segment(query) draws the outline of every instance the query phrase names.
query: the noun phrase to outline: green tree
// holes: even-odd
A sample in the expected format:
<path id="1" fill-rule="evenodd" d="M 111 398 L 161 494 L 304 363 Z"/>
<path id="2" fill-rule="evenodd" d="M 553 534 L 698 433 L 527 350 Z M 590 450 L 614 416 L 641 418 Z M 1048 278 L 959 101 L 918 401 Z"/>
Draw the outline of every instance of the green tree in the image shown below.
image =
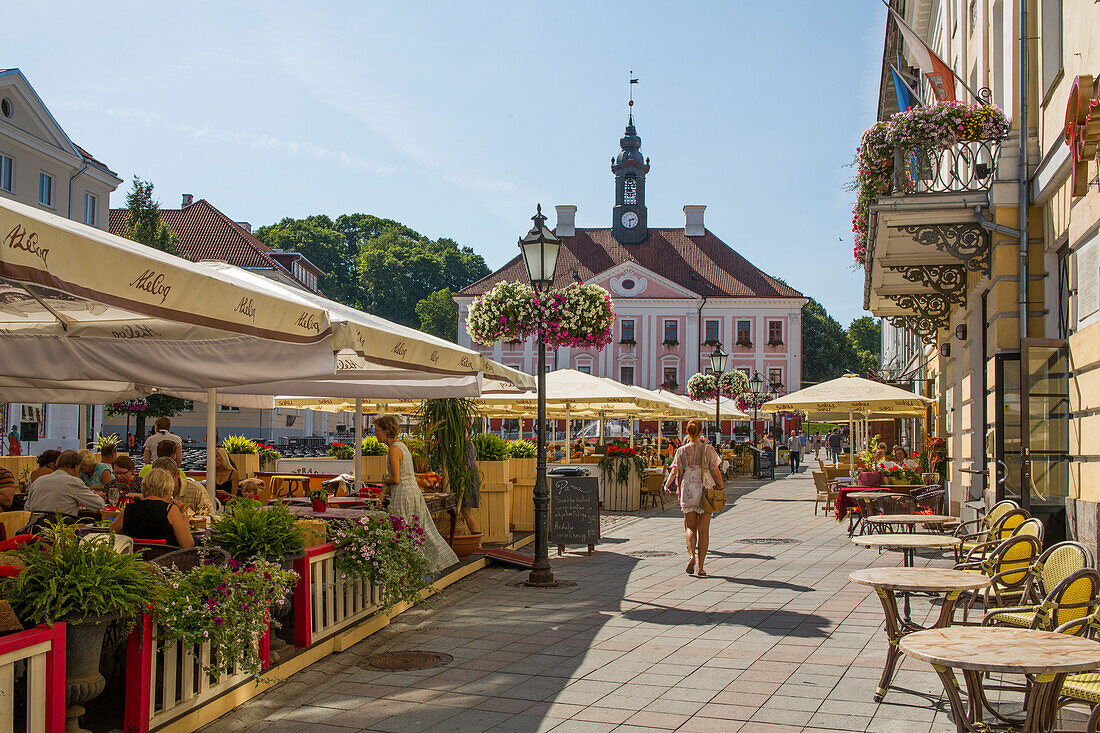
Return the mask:
<path id="1" fill-rule="evenodd" d="M 444 288 L 433 293 L 416 304 L 415 310 L 420 322 L 420 330 L 452 342 L 456 340 L 458 315 L 457 306 L 453 299 L 453 292 L 448 288 Z"/>
<path id="2" fill-rule="evenodd" d="M 129 416 L 135 416 L 135 433 L 139 446 L 145 435 L 147 418 L 172 417 L 185 410 L 194 409 L 191 401 L 162 394 L 154 394 L 142 399 L 138 399 L 106 406 L 105 413 L 107 417 L 126 415 L 129 423 Z"/>
<path id="3" fill-rule="evenodd" d="M 152 197 L 154 187 L 152 183 L 141 179 L 135 174 L 130 191 L 127 194 L 126 200 L 129 211 L 127 238 L 170 254 L 177 254 L 178 237 L 161 218 L 159 204 Z"/>
<path id="4" fill-rule="evenodd" d="M 860 366 L 859 360 L 851 341 L 843 327 L 827 313 L 824 307 L 811 297 L 802 309 L 802 383 L 816 383 L 842 376 L 845 372 L 858 370 Z"/>
<path id="5" fill-rule="evenodd" d="M 870 316 L 863 316 L 852 321 L 847 330 L 849 337 L 856 348 L 877 356 L 881 356 L 881 325 L 878 320 Z"/>
<path id="6" fill-rule="evenodd" d="M 358 244 L 347 239 L 330 217 L 323 215 L 316 215 L 301 219 L 284 218 L 279 223 L 258 228 L 253 234 L 272 249 L 299 252 L 325 273 L 320 279 L 319 288 L 328 297 L 338 302 L 354 307 L 360 307 L 362 300 L 362 287 L 358 269 Z"/>

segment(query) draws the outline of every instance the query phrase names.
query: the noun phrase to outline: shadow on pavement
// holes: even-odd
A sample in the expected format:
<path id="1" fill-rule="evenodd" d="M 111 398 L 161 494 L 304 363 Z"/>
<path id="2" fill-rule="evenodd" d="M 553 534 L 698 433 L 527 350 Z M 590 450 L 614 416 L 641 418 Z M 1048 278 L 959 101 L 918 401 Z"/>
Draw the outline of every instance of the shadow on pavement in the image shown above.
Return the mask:
<path id="1" fill-rule="evenodd" d="M 709 576 L 711 577 L 724 580 L 728 582 L 757 587 L 790 590 L 801 592 L 812 592 L 814 589 L 812 587 L 775 580 L 759 579 L 744 577 L 733 577 L 713 574 Z"/>
<path id="2" fill-rule="evenodd" d="M 822 638 L 828 636 L 829 620 L 816 614 L 778 609 L 743 609 L 732 611 L 695 611 L 648 602 L 641 602 L 623 599 L 627 602 L 638 602 L 644 607 L 625 611 L 622 615 L 628 619 L 658 624 L 707 626 L 721 624 L 739 625 L 757 629 L 770 635 L 809 638 Z"/>

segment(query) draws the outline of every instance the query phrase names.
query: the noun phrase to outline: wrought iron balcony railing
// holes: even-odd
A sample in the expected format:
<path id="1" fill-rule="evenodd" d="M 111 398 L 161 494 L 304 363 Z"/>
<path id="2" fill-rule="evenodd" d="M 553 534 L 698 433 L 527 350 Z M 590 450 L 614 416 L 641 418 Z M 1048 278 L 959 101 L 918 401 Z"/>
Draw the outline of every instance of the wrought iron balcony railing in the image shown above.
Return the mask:
<path id="1" fill-rule="evenodd" d="M 913 148 L 894 148 L 893 196 L 924 193 L 952 193 L 971 192 L 987 190 L 993 182 L 1002 143 L 999 139 L 960 142 L 946 148 L 917 147 Z"/>

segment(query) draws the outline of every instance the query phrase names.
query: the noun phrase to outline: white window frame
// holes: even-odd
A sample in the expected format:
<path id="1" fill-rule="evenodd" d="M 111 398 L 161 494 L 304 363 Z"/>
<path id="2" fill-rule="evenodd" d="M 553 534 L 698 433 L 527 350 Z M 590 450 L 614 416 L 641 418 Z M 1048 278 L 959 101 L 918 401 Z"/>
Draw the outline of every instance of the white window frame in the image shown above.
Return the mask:
<path id="1" fill-rule="evenodd" d="M 14 183 L 15 179 L 14 172 L 14 159 L 10 156 L 4 154 L 0 154 L 0 189 L 8 193 L 14 193 Z M 5 185 L 5 177 L 7 186 Z"/>
<path id="2" fill-rule="evenodd" d="M 51 209 L 55 208 L 54 202 L 56 197 L 54 184 L 55 182 L 54 176 L 44 171 L 40 171 L 38 197 L 38 203 Z M 48 188 L 49 200 L 43 200 L 43 185 L 48 182 Z"/>
<path id="3" fill-rule="evenodd" d="M 98 198 L 93 194 L 89 192 L 84 192 L 84 203 L 83 222 L 88 225 L 93 226 L 97 226 L 97 212 Z"/>

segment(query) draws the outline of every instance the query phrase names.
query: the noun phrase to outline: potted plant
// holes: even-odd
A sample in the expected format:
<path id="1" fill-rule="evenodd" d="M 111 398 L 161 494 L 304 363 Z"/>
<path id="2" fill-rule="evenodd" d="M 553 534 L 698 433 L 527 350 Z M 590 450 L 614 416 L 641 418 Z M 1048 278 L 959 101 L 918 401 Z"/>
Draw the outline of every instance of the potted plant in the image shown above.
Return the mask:
<path id="1" fill-rule="evenodd" d="M 314 512 L 324 512 L 327 510 L 328 502 L 328 492 L 323 489 L 314 489 L 309 492 L 309 498 Z"/>
<path id="2" fill-rule="evenodd" d="M 239 436 L 228 436 L 222 441 L 222 446 L 229 455 L 241 478 L 251 478 L 260 470 L 259 445 L 247 437 Z"/>
<path id="3" fill-rule="evenodd" d="M 372 435 L 364 437 L 362 444 L 361 478 L 366 481 L 381 481 L 388 470 L 388 447 Z"/>
<path id="4" fill-rule="evenodd" d="M 112 542 L 81 542 L 71 527 L 59 524 L 51 527 L 44 533 L 49 541 L 29 543 L 17 552 L 24 567 L 18 575 L 0 580 L 0 597 L 9 602 L 20 620 L 26 625 L 59 622 L 66 622 L 66 730 L 79 731 L 79 717 L 84 711 L 82 705 L 98 696 L 107 684 L 99 671 L 104 635 L 110 624 L 116 621 L 129 625 L 158 594 L 156 579 L 138 554 L 117 554 Z"/>
<path id="5" fill-rule="evenodd" d="M 679 341 L 676 339 L 665 339 L 662 343 L 662 345 L 668 348 L 673 348 L 679 345 Z"/>
<path id="6" fill-rule="evenodd" d="M 282 458 L 282 454 L 272 446 L 267 445 L 260 442 L 256 442 L 258 449 L 257 453 L 260 469 L 263 471 L 270 471 L 275 469 L 277 461 Z"/>
<path id="7" fill-rule="evenodd" d="M 767 342 L 767 346 L 772 347 L 779 347 L 784 345 L 783 339 L 771 339 Z"/>
<path id="8" fill-rule="evenodd" d="M 429 448 L 429 467 L 444 476 L 447 490 L 455 494 L 457 508 L 460 515 L 477 511 L 483 519 L 493 520 L 495 502 L 499 504 L 498 497 L 492 497 L 484 479 L 479 484 L 480 509 L 469 509 L 474 487 L 474 471 L 480 468 L 471 467 L 467 458 L 467 444 L 473 439 L 476 451 L 480 436 L 471 436 L 471 423 L 478 415 L 476 406 L 471 400 L 460 398 L 423 400 L 416 413 L 417 422 L 423 427 L 423 437 Z M 464 520 L 459 520 L 451 547 L 460 558 L 470 554 L 480 546 L 484 532 L 470 532 Z M 491 521 L 484 521 L 482 529 L 491 529 Z M 467 531 L 459 534 L 458 526 L 464 527 Z M 506 441 L 496 438 L 502 445 L 507 446 Z M 502 460 L 507 458 L 506 452 Z"/>
<path id="9" fill-rule="evenodd" d="M 275 504 L 265 507 L 257 501 L 245 498 L 237 498 L 230 501 L 222 515 L 214 525 L 211 540 L 215 545 L 222 548 L 236 561 L 243 562 L 258 558 L 286 564 L 293 558 L 301 556 L 305 547 L 304 531 L 299 525 L 296 517 L 284 504 Z"/>
<path id="10" fill-rule="evenodd" d="M 640 498 L 640 485 L 645 472 L 646 464 L 644 458 L 624 440 L 614 440 L 607 445 L 604 453 L 599 459 L 597 464 L 601 471 L 608 488 L 605 497 L 605 506 L 611 510 L 619 510 L 632 511 L 637 509 Z M 624 496 L 622 489 L 624 484 L 630 484 Z M 637 490 L 632 484 L 637 484 Z"/>
<path id="11" fill-rule="evenodd" d="M 430 564 L 423 550 L 424 530 L 416 520 L 409 521 L 395 515 L 373 514 L 354 521 L 341 521 L 333 523 L 331 537 L 338 550 L 335 559 L 336 569 L 344 575 L 369 581 L 379 592 L 379 606 L 387 611 L 400 602 L 412 603 L 419 600 L 425 577 L 430 575 Z"/>
<path id="12" fill-rule="evenodd" d="M 102 454 L 104 448 L 109 446 L 117 449 L 121 442 L 119 435 L 117 434 L 104 435 L 97 433 L 95 442 L 97 451 Z"/>
<path id="13" fill-rule="evenodd" d="M 636 339 L 621 339 L 619 343 L 622 345 L 632 346 L 636 346 Z"/>
<path id="14" fill-rule="evenodd" d="M 327 455 L 340 460 L 350 460 L 354 458 L 355 449 L 353 445 L 348 445 L 341 442 L 334 442 L 329 447 L 327 451 Z"/>
<path id="15" fill-rule="evenodd" d="M 184 572 L 171 567 L 162 569 L 164 584 L 163 594 L 155 610 L 156 623 L 161 627 L 157 639 L 163 644 L 182 640 L 186 647 L 194 648 L 207 642 L 215 653 L 202 656 L 204 673 L 213 676 L 228 674 L 236 670 L 258 677 L 262 671 L 258 640 L 267 630 L 272 607 L 283 605 L 297 578 L 296 574 L 264 559 L 246 563 L 230 561 L 228 565 L 202 564 Z M 270 623 L 277 626 L 273 618 Z"/>
<path id="16" fill-rule="evenodd" d="M 677 389 L 679 386 L 677 382 L 673 379 L 669 379 L 661 384 L 661 388 L 665 390 L 670 391 Z"/>
<path id="17" fill-rule="evenodd" d="M 735 345 L 740 347 L 747 348 L 752 348 L 753 344 L 751 340 L 747 337 L 742 337 L 735 340 Z"/>

